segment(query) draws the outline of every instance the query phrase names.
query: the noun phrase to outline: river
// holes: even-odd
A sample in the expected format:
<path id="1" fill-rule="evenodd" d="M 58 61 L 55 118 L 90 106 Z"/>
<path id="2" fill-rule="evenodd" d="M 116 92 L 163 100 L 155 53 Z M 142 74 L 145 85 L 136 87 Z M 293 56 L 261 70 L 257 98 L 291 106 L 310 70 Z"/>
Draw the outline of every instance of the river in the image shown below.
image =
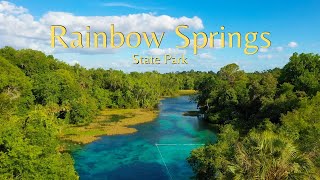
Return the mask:
<path id="1" fill-rule="evenodd" d="M 189 116 L 183 116 L 184 112 L 196 110 L 196 104 L 190 101 L 188 96 L 179 96 L 181 97 L 167 98 L 160 101 L 159 108 L 160 112 L 158 117 L 153 122 L 138 125 L 133 127 L 137 128 L 138 132 L 130 135 L 102 136 L 102 138 L 92 143 L 88 144 L 77 150 L 72 154 L 75 161 L 75 166 L 80 178 L 84 180 L 89 179 L 128 180 L 139 180 L 143 179 L 150 180 L 158 180 L 175 179 L 179 180 L 188 179 L 193 175 L 192 171 L 186 160 L 192 150 L 206 143 L 216 141 L 216 135 L 212 130 L 208 129 L 204 122 L 195 117 Z"/>

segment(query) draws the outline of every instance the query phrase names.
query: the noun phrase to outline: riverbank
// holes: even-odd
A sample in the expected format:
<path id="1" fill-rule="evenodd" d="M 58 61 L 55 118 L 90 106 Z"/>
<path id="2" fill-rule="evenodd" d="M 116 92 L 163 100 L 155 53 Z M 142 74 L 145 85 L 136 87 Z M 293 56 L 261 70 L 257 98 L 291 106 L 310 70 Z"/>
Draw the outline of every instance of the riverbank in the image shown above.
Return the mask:
<path id="1" fill-rule="evenodd" d="M 196 111 L 196 103 L 190 100 L 188 96 L 180 96 L 167 98 L 161 101 L 161 104 L 158 108 L 159 114 L 156 120 L 140 125 L 134 127 L 138 130 L 136 133 L 128 135 L 102 136 L 100 140 L 78 148 L 72 151 L 72 155 L 74 159 L 76 169 L 81 179 L 110 179 L 114 180 L 121 179 L 141 179 L 149 179 L 155 177 L 158 179 L 170 179 L 170 175 L 175 179 L 186 179 L 194 175 L 192 170 L 186 159 L 189 157 L 192 150 L 202 146 L 204 144 L 216 141 L 216 134 L 203 123 L 206 123 L 196 117 L 187 116 L 183 116 L 183 113 L 189 111 Z M 167 166 L 168 172 L 164 167 Z"/>
<path id="2" fill-rule="evenodd" d="M 174 97 L 183 96 L 187 96 L 196 94 L 198 91 L 196 90 L 180 90 L 174 94 L 170 96 L 162 96 L 160 99 L 162 100 L 166 98 Z"/>
<path id="3" fill-rule="evenodd" d="M 152 121 L 157 117 L 158 111 L 153 110 L 137 109 L 107 109 L 101 112 L 90 124 L 86 125 L 69 125 L 63 128 L 61 138 L 62 140 L 69 141 L 80 144 L 87 144 L 92 142 L 100 138 L 100 136 L 107 135 L 111 135 L 130 134 L 138 131 L 134 128 L 129 126 L 135 125 Z"/>
<path id="4" fill-rule="evenodd" d="M 193 95 L 197 93 L 199 91 L 193 90 L 179 90 L 176 95 L 177 96 L 189 95 Z"/>
<path id="5" fill-rule="evenodd" d="M 131 126 L 139 124 L 153 121 L 157 117 L 159 112 L 157 110 L 135 109 L 107 109 L 100 112 L 100 114 L 90 123 L 86 125 L 66 125 L 63 129 L 61 135 L 61 140 L 68 141 L 79 144 L 87 144 L 97 140 L 102 136 L 107 135 L 116 135 L 129 134 L 137 132 L 137 130 Z M 173 96 L 177 96 L 190 95 L 194 94 L 198 91 L 192 90 L 180 90 Z"/>

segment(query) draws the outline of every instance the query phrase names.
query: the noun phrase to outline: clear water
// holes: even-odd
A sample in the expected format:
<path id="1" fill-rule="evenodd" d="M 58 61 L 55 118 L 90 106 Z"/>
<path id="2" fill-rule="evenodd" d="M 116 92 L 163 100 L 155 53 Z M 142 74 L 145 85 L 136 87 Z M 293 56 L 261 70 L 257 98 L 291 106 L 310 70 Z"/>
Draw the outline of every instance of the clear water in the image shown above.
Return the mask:
<path id="1" fill-rule="evenodd" d="M 205 123 L 196 117 L 184 116 L 182 114 L 187 111 L 196 110 L 196 104 L 190 101 L 188 96 L 181 96 L 174 98 L 168 98 L 161 101 L 160 106 L 160 113 L 157 119 L 152 122 L 134 126 L 138 129 L 137 133 L 129 135 L 105 136 L 99 140 L 89 144 L 78 150 L 73 153 L 76 169 L 81 179 L 135 180 L 147 179 L 148 180 L 155 180 L 178 179 L 178 180 L 189 179 L 193 174 L 191 169 L 186 160 L 192 149 L 198 148 L 202 144 L 216 141 L 216 134 L 211 130 L 207 129 Z"/>

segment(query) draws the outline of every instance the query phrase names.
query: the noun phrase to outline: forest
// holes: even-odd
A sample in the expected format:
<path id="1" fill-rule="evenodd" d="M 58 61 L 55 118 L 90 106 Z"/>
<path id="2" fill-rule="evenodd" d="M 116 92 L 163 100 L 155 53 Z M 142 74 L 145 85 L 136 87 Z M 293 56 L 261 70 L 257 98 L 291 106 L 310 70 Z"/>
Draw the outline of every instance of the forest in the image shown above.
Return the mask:
<path id="1" fill-rule="evenodd" d="M 63 124 L 71 124 L 84 125 L 90 123 L 100 110 L 108 108 L 136 108 L 153 109 L 157 107 L 161 97 L 174 95 L 181 89 L 195 89 L 202 78 L 209 74 L 195 71 L 162 74 L 155 72 L 137 73 L 139 72 L 126 73 L 117 70 L 91 69 L 87 69 L 77 64 L 72 66 L 56 59 L 51 55 L 46 55 L 42 52 L 29 49 L 17 50 L 10 47 L 5 47 L 0 50 L 0 175 L 0 179 L 58 179 L 62 177 L 69 180 L 78 178 L 71 155 L 66 152 L 59 151 L 62 142 L 58 137 Z"/>
<path id="2" fill-rule="evenodd" d="M 61 140 L 58 136 L 61 130 L 62 125 L 69 124 L 84 125 L 90 123 L 100 110 L 108 108 L 133 108 L 156 109 L 161 97 L 176 95 L 178 90 L 189 89 L 194 89 L 198 91 L 194 99 L 198 104 L 199 110 L 204 116 L 204 121 L 219 127 L 219 133 L 218 142 L 194 150 L 187 160 L 195 173 L 194 179 L 319 179 L 320 161 L 320 142 L 319 138 L 320 134 L 320 92 L 320 56 L 315 54 L 293 54 L 288 64 L 283 67 L 261 72 L 247 73 L 239 69 L 239 65 L 233 64 L 227 65 L 216 72 L 203 72 L 195 71 L 166 73 L 162 74 L 156 71 L 141 73 L 137 72 L 125 73 L 119 70 L 96 68 L 98 69 L 86 69 L 78 64 L 70 65 L 41 52 L 29 49 L 16 50 L 10 47 L 0 48 L 0 179 L 69 179 L 79 179 L 74 167 L 74 163 L 69 153 L 60 150 Z"/>
<path id="3" fill-rule="evenodd" d="M 315 54 L 300 54 L 294 53 L 287 64 L 282 69 L 278 68 L 264 72 L 246 73 L 235 64 L 228 65 L 220 69 L 217 73 L 202 80 L 198 86 L 199 93 L 196 97 L 200 110 L 204 115 L 205 120 L 218 126 L 220 130 L 217 143 L 207 145 L 193 151 L 188 160 L 194 171 L 196 179 L 320 179 L 320 119 L 320 56 Z"/>

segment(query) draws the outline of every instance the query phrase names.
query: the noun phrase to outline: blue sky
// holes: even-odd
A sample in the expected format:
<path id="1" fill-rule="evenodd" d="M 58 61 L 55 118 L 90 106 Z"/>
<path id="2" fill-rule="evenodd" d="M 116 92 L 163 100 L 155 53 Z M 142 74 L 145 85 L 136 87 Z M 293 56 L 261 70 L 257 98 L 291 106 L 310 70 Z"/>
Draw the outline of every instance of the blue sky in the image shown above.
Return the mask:
<path id="1" fill-rule="evenodd" d="M 319 12 L 320 2 L 316 0 L 297 1 L 283 0 L 256 1 L 250 0 L 241 2 L 236 0 L 230 1 L 213 0 L 207 1 L 186 1 L 154 0 L 144 1 L 140 0 L 126 1 L 83 0 L 73 1 L 57 0 L 51 3 L 34 0 L 15 0 L 8 2 L 2 1 L 0 7 L 0 23 L 2 27 L 9 25 L 4 30 L 0 28 L 0 46 L 9 45 L 18 48 L 29 48 L 38 49 L 53 54 L 58 58 L 72 64 L 77 62 L 86 67 L 97 67 L 119 69 L 126 71 L 150 71 L 155 70 L 163 72 L 188 70 L 192 69 L 206 71 L 211 70 L 216 71 L 223 66 L 230 63 L 237 63 L 243 69 L 247 71 L 265 70 L 276 67 L 281 67 L 286 63 L 293 52 L 305 52 L 320 53 L 320 10 Z M 138 19 L 140 14 L 149 14 L 148 19 L 152 23 L 154 19 L 160 21 L 159 27 L 154 27 L 155 30 L 161 30 L 161 15 L 165 15 L 173 19 L 178 19 L 176 23 L 180 22 L 179 18 L 184 17 L 189 18 L 191 25 L 189 33 L 202 31 L 207 33 L 219 31 L 220 26 L 226 26 L 225 32 L 239 32 L 243 35 L 247 32 L 253 31 L 260 32 L 267 31 L 271 33 L 270 39 L 273 43 L 267 52 L 263 51 L 251 56 L 243 54 L 243 49 L 232 48 L 224 48 L 213 49 L 207 48 L 200 50 L 198 56 L 194 56 L 190 48 L 184 51 L 189 60 L 189 65 L 133 65 L 131 54 L 148 54 L 149 50 L 145 46 L 135 49 L 122 48 L 115 51 L 88 51 L 84 52 L 75 50 L 63 51 L 52 51 L 49 46 L 50 23 L 71 24 L 70 26 L 82 25 L 86 23 L 80 24 L 72 24 L 84 17 L 92 27 L 101 25 L 95 24 L 91 17 L 110 18 L 119 17 L 124 23 L 123 27 L 130 26 L 131 21 L 144 22 Z M 171 28 L 167 27 L 163 44 L 161 48 L 165 51 L 176 52 L 175 46 L 183 41 L 174 34 Z M 195 17 L 200 18 L 203 28 L 197 29 L 197 25 L 193 22 Z M 150 27 L 145 25 L 137 29 L 146 30 Z M 129 15 L 135 15 L 132 20 L 126 21 Z M 37 33 L 28 35 L 28 31 Z M 15 18 L 9 22 L 11 16 Z M 120 27 L 121 32 L 126 30 Z M 61 12 L 59 14 L 49 12 Z M 22 30 L 16 32 L 16 28 Z M 109 24 L 103 25 L 108 28 Z M 117 21 L 115 25 L 117 29 Z"/>

